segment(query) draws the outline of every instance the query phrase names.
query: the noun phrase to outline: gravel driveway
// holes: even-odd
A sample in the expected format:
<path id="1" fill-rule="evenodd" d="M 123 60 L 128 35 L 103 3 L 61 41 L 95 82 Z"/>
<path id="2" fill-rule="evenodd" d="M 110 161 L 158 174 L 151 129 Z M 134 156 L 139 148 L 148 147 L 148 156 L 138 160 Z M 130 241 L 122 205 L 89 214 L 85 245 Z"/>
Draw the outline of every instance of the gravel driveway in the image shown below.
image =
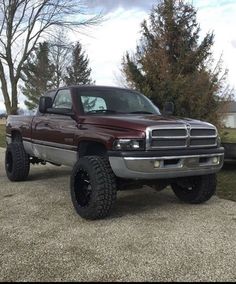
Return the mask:
<path id="1" fill-rule="evenodd" d="M 84 221 L 78 217 L 72 207 L 69 191 L 69 181 L 70 169 L 64 167 L 42 166 L 32 167 L 28 182 L 10 183 L 5 176 L 4 167 L 4 150 L 0 148 L 0 281 L 109 281 L 236 281 L 236 203 L 214 197 L 206 204 L 199 206 L 192 206 L 183 204 L 178 201 L 171 191 L 166 191 L 158 193 L 149 188 L 138 190 L 118 193 L 118 199 L 116 207 L 111 217 L 105 220 L 92 222 Z"/>

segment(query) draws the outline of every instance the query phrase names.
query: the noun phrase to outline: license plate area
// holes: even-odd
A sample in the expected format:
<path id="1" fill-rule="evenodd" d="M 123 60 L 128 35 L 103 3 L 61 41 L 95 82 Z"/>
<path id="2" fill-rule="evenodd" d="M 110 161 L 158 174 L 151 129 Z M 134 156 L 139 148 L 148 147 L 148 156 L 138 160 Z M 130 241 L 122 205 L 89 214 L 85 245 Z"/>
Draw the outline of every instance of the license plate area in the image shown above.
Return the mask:
<path id="1" fill-rule="evenodd" d="M 188 168 L 192 168 L 199 167 L 199 157 L 190 157 L 192 158 L 188 158 L 184 159 L 184 166 Z"/>

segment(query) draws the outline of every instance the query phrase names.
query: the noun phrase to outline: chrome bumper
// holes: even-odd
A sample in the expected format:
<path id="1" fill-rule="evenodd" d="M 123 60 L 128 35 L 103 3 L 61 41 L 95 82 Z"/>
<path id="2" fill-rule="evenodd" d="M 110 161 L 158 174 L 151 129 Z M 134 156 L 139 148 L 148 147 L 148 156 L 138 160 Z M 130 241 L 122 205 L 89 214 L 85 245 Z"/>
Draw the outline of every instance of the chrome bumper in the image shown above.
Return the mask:
<path id="1" fill-rule="evenodd" d="M 189 176 L 197 176 L 211 174 L 218 172 L 222 168 L 224 160 L 224 153 L 217 154 L 208 154 L 202 155 L 182 156 L 158 157 L 109 157 L 110 164 L 113 171 L 116 176 L 121 178 L 130 179 L 161 179 L 182 177 Z"/>

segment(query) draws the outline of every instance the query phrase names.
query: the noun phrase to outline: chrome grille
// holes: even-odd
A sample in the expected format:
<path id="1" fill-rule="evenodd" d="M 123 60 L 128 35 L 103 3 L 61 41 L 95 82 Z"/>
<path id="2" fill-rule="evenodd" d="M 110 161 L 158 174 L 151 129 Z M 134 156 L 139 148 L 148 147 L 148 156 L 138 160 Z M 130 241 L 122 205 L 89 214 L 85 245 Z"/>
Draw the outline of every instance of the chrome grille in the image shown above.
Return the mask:
<path id="1" fill-rule="evenodd" d="M 168 147 L 185 147 L 186 145 L 186 139 L 177 139 L 179 140 L 171 139 L 152 139 L 151 143 L 151 147 L 166 147 L 168 144 Z"/>
<path id="2" fill-rule="evenodd" d="M 181 137 L 186 137 L 186 129 L 159 129 L 157 130 L 153 130 L 152 133 L 152 137 L 157 137 L 161 136 L 162 137 L 170 137 L 174 135 L 175 136 L 179 137 L 183 136 Z"/>
<path id="3" fill-rule="evenodd" d="M 147 129 L 147 149 L 151 150 L 177 148 L 198 148 L 217 147 L 217 136 L 218 136 L 216 128 L 199 127 L 191 126 L 188 124 L 181 126 L 177 125 L 165 126 L 151 127 Z"/>
<path id="4" fill-rule="evenodd" d="M 195 128 L 191 129 L 191 136 L 194 136 L 192 137 L 197 136 L 201 137 L 204 136 L 215 136 L 216 134 L 216 130 L 214 129 L 193 129 Z"/>
<path id="5" fill-rule="evenodd" d="M 214 138 L 202 138 L 200 139 L 191 139 L 190 143 L 190 147 L 206 146 L 212 146 L 212 145 L 214 146 L 216 142 L 216 139 Z"/>

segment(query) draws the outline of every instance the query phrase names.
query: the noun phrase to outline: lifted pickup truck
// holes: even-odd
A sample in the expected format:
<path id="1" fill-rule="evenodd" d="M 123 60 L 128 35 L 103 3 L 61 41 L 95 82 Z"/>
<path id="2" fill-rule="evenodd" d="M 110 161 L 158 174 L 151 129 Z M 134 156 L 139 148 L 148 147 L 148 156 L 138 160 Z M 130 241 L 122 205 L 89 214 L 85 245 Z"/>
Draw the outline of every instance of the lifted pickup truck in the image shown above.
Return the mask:
<path id="1" fill-rule="evenodd" d="M 24 181 L 29 174 L 30 164 L 51 162 L 56 165 L 65 165 L 73 167 L 70 184 L 72 201 L 77 212 L 81 217 L 88 219 L 96 219 L 103 218 L 109 215 L 116 199 L 117 190 L 146 185 L 152 186 L 159 191 L 170 185 L 178 198 L 183 201 L 194 204 L 205 202 L 211 198 L 216 189 L 216 173 L 222 168 L 224 156 L 224 149 L 220 145 L 217 129 L 211 124 L 196 120 L 176 118 L 166 115 L 162 115 L 157 107 L 143 95 L 135 91 L 131 90 L 110 87 L 86 86 L 74 86 L 51 91 L 41 97 L 38 110 L 35 116 L 9 116 L 7 120 L 7 146 L 5 163 L 7 176 L 12 181 Z"/>

